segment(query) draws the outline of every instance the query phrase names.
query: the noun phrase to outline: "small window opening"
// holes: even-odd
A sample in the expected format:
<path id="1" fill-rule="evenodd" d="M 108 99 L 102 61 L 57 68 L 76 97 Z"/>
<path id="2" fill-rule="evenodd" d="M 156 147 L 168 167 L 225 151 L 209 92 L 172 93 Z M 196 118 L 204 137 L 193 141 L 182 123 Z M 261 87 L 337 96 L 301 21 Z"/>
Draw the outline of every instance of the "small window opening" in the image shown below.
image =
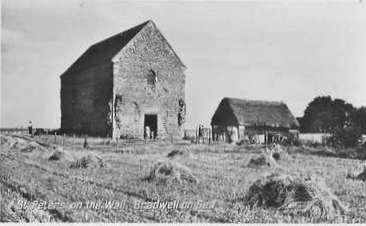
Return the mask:
<path id="1" fill-rule="evenodd" d="M 150 69 L 147 75 L 147 84 L 152 87 L 155 87 L 157 82 L 157 75 L 155 71 L 151 70 Z"/>

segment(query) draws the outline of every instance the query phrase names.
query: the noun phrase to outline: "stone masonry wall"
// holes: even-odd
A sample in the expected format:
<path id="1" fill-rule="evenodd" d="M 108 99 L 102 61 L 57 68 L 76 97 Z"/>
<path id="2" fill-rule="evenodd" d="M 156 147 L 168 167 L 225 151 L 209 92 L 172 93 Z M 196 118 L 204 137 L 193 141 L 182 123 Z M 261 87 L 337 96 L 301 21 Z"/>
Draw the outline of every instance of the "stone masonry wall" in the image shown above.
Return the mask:
<path id="1" fill-rule="evenodd" d="M 112 99 L 112 92 L 113 88 L 112 81 L 112 62 L 102 63 L 99 65 L 95 66 L 79 71 L 68 74 L 64 74 L 61 78 L 61 129 L 65 132 L 72 132 L 79 133 L 102 136 L 111 135 L 111 124 L 108 126 L 108 100 Z"/>
<path id="2" fill-rule="evenodd" d="M 117 56 L 114 60 L 113 71 L 113 137 L 128 136 L 133 137 L 142 138 L 144 133 L 144 118 L 145 114 L 157 114 L 157 118 L 158 127 L 157 138 L 172 138 L 182 137 L 182 126 L 178 124 L 179 99 L 185 103 L 185 82 L 184 67 L 175 55 L 169 45 L 153 23 L 148 23 L 135 37 Z M 147 76 L 152 70 L 157 76 L 157 80 L 155 88 L 147 83 Z"/>

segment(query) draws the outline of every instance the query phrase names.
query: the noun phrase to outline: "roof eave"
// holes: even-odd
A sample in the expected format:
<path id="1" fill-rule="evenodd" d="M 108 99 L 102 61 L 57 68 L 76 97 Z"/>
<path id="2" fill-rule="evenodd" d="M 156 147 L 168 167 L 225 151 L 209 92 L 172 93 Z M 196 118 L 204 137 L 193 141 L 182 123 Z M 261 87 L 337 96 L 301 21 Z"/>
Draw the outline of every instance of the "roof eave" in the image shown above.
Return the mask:
<path id="1" fill-rule="evenodd" d="M 157 26 L 156 26 L 154 22 L 150 20 L 149 23 L 151 23 L 154 27 L 160 34 L 164 40 L 165 42 L 172 51 L 174 55 L 178 60 L 181 65 L 182 69 L 184 70 L 188 69 L 187 68 L 183 62 L 175 51 L 167 40 Z"/>

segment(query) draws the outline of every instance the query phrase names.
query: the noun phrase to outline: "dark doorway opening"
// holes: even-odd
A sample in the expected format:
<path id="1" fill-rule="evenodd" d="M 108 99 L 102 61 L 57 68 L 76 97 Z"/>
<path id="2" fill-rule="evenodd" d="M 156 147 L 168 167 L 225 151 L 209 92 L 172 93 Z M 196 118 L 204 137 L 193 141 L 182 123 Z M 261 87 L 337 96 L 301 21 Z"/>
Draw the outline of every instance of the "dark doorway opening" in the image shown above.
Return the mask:
<path id="1" fill-rule="evenodd" d="M 157 128 L 158 130 L 157 121 L 157 115 L 155 114 L 146 114 L 144 120 L 144 138 L 147 139 L 155 139 L 157 136 Z"/>

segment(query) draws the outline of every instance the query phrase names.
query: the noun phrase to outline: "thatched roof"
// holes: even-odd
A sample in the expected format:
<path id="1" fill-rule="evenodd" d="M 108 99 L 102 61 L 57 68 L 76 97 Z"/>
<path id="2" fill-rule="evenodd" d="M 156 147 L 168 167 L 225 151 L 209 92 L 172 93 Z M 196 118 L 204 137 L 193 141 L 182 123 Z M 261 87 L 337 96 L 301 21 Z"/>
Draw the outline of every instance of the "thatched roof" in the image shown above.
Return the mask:
<path id="1" fill-rule="evenodd" d="M 256 126 L 282 127 L 285 128 L 295 128 L 299 127 L 299 123 L 289 110 L 286 104 L 282 102 L 268 101 L 249 100 L 233 98 L 224 98 L 219 105 L 212 119 L 211 124 L 214 125 L 233 125 Z"/>
<path id="2" fill-rule="evenodd" d="M 94 44 L 87 49 L 62 75 L 81 70 L 106 62 L 111 62 L 113 57 L 125 47 L 142 29 L 150 23 L 154 25 L 153 21 L 149 20 L 136 26 L 117 34 L 110 37 L 106 39 Z M 184 65 L 164 37 L 163 38 L 166 42 L 182 65 L 184 67 Z"/>

